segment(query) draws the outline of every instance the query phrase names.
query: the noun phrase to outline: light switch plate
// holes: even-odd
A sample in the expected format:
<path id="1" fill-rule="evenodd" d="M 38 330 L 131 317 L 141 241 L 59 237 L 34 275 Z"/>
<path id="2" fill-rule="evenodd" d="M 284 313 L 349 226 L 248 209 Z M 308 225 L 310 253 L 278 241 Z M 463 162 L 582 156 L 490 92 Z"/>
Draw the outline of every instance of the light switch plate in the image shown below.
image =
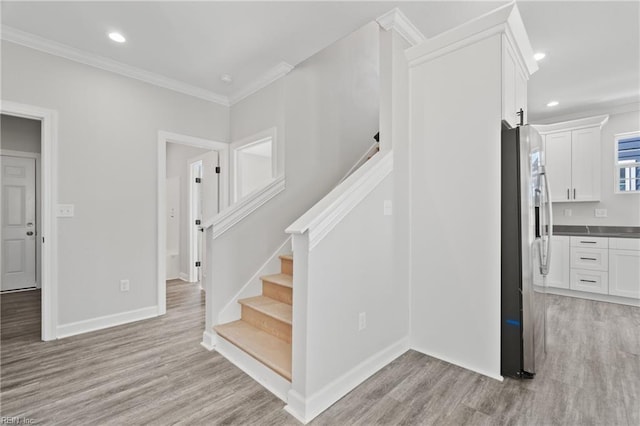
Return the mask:
<path id="1" fill-rule="evenodd" d="M 58 204 L 57 207 L 57 217 L 73 217 L 74 215 L 74 205 L 70 204 Z"/>
<path id="2" fill-rule="evenodd" d="M 594 212 L 595 217 L 601 217 L 599 218 L 607 217 L 607 209 L 595 209 Z"/>

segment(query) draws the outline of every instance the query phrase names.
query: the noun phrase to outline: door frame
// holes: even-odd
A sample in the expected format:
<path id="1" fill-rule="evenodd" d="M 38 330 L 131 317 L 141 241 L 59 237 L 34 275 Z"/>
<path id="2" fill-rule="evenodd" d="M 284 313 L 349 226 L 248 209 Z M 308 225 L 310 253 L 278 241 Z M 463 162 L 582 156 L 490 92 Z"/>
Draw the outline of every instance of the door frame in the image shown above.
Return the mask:
<path id="1" fill-rule="evenodd" d="M 57 180 L 58 164 L 57 158 L 58 154 L 58 111 L 43 108 L 36 106 L 2 100 L 0 104 L 0 110 L 2 114 L 18 117 L 37 120 L 41 122 L 41 166 L 40 180 L 41 196 L 40 202 L 41 210 L 41 218 L 39 239 L 41 247 L 41 340 L 46 341 L 57 339 L 58 281 L 57 221 L 55 213 L 55 207 L 58 197 L 58 184 Z"/>
<path id="2" fill-rule="evenodd" d="M 220 204 L 220 211 L 229 205 L 229 144 L 227 143 L 204 139 L 196 137 L 174 133 L 160 130 L 158 134 L 157 179 L 157 284 L 158 292 L 157 296 L 158 310 L 158 315 L 164 315 L 166 311 L 166 144 L 171 143 L 218 151 L 221 170 L 220 177 L 220 190 L 219 194 Z"/>
<path id="3" fill-rule="evenodd" d="M 200 176 L 195 176 L 194 166 L 198 164 L 202 167 L 202 159 L 198 160 L 194 159 L 187 162 L 189 169 L 189 198 L 188 202 L 189 210 L 189 230 L 188 241 L 189 263 L 189 269 L 188 276 L 189 282 L 193 282 L 197 281 L 198 275 L 197 267 L 195 265 L 195 258 L 199 251 L 198 242 L 198 237 L 196 233 L 194 223 L 198 215 L 196 214 L 195 207 L 196 197 L 198 198 L 198 202 L 201 203 L 200 197 L 200 193 L 196 187 L 195 178 Z"/>

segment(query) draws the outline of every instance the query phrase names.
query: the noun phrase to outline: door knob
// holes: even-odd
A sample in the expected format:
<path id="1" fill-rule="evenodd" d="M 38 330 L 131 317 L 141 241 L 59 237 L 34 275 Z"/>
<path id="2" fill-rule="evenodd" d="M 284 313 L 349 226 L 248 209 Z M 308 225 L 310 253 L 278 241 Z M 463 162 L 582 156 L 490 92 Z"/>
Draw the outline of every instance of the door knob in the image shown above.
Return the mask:
<path id="1" fill-rule="evenodd" d="M 33 231 L 29 231 L 25 234 L 27 234 L 27 236 L 32 236 L 34 234 Z"/>

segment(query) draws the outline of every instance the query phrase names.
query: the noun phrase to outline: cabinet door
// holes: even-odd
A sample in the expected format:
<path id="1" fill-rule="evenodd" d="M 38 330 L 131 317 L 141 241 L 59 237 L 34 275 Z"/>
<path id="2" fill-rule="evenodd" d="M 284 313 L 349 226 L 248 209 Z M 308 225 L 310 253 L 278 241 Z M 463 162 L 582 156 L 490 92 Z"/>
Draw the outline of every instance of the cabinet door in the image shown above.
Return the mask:
<path id="1" fill-rule="evenodd" d="M 634 298 L 640 298 L 640 251 L 629 250 L 609 249 L 609 294 L 618 296 Z"/>
<path id="2" fill-rule="evenodd" d="M 572 154 L 571 132 L 563 132 L 547 134 L 545 138 L 545 163 L 551 191 L 551 198 L 553 202 L 563 202 L 570 201 L 572 194 L 571 190 L 572 160 Z"/>
<path id="3" fill-rule="evenodd" d="M 517 126 L 518 122 L 516 114 L 517 110 L 516 105 L 515 82 L 516 74 L 516 64 L 515 57 L 505 37 L 503 37 L 502 42 L 502 118 L 506 121 L 513 127 Z"/>
<path id="4" fill-rule="evenodd" d="M 572 181 L 572 198 L 576 201 L 597 201 L 600 197 L 601 162 L 600 149 L 600 129 L 598 127 L 572 131 L 572 151 L 571 155 Z"/>
<path id="5" fill-rule="evenodd" d="M 527 80 L 525 76 L 519 68 L 516 68 L 515 75 L 515 108 L 516 112 L 522 108 L 524 115 L 523 123 L 528 124 L 527 96 Z"/>

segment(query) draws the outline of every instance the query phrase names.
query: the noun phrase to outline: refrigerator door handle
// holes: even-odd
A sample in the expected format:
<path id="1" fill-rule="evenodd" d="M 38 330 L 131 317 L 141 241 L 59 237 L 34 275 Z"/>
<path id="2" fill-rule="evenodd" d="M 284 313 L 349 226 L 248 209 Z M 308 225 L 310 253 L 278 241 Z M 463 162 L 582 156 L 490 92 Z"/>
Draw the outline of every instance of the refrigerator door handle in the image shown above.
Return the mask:
<path id="1" fill-rule="evenodd" d="M 552 204 L 550 196 L 550 192 L 549 183 L 544 166 L 542 166 L 540 172 L 541 182 L 544 187 L 544 200 L 545 210 L 544 214 L 545 220 L 544 226 L 540 223 L 541 228 L 540 237 L 541 244 L 545 246 L 540 248 L 539 252 L 540 254 L 540 271 L 543 276 L 548 275 L 550 266 L 551 248 L 551 240 L 553 233 L 553 227 Z"/>

